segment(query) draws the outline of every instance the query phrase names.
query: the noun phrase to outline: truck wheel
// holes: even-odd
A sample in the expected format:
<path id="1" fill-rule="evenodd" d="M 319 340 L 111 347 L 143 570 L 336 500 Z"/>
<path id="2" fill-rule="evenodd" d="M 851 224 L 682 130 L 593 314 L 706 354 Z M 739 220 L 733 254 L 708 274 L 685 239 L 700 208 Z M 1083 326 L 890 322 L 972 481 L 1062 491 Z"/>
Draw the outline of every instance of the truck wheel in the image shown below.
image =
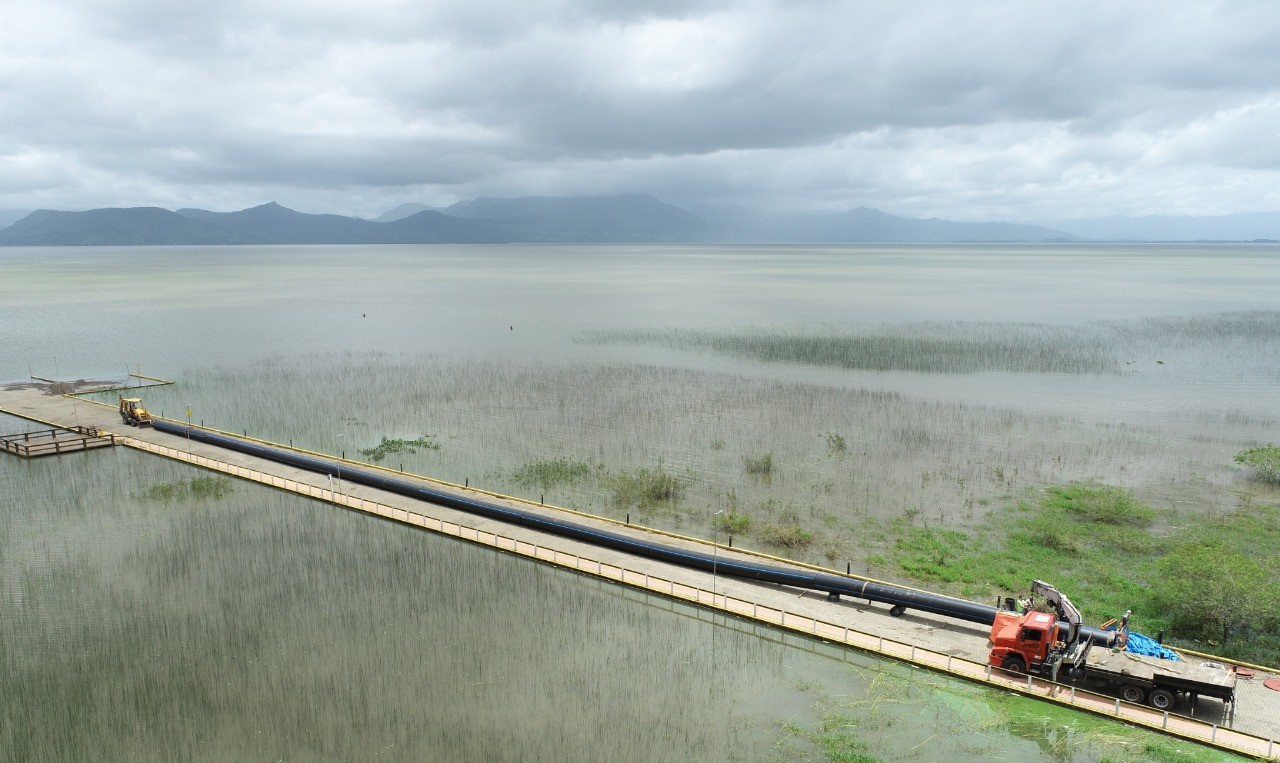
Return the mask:
<path id="1" fill-rule="evenodd" d="M 1141 704 L 1147 696 L 1143 688 L 1135 685 L 1126 685 L 1120 690 L 1121 697 L 1124 701 L 1136 704 Z"/>
<path id="2" fill-rule="evenodd" d="M 1173 693 L 1166 689 L 1158 688 L 1150 692 L 1148 699 L 1150 705 L 1159 710 L 1167 710 L 1174 706 L 1175 699 Z"/>
<path id="3" fill-rule="evenodd" d="M 1001 666 L 1004 670 L 1015 673 L 1026 673 L 1026 665 L 1023 659 L 1017 655 L 1008 655 L 1002 661 Z"/>

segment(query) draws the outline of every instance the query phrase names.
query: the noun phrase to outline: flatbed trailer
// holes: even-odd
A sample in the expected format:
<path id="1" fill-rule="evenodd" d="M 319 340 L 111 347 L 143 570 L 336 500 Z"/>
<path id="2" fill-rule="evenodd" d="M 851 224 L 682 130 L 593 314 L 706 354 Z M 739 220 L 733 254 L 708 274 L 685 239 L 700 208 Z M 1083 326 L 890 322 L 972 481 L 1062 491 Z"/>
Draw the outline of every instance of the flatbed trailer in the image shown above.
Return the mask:
<path id="1" fill-rule="evenodd" d="M 1136 703 L 1145 702 L 1158 709 L 1172 709 L 1179 694 L 1184 695 L 1193 703 L 1198 697 L 1205 696 L 1231 703 L 1235 700 L 1236 674 L 1222 667 L 1214 667 L 1183 661 L 1166 660 L 1121 651 L 1093 650 L 1083 666 L 1084 677 L 1093 682 L 1114 689 L 1124 700 Z"/>

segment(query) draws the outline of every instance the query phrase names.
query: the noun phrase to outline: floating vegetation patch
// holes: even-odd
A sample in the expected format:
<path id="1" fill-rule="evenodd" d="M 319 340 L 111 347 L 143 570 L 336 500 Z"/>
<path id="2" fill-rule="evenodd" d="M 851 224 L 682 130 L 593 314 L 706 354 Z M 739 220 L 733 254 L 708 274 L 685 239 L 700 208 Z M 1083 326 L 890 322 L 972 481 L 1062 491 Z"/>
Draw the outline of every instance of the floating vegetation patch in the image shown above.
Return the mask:
<path id="1" fill-rule="evenodd" d="M 772 474 L 774 469 L 773 458 L 772 452 L 754 456 L 744 456 L 744 465 L 748 474 L 759 476 L 767 476 Z"/>
<path id="2" fill-rule="evenodd" d="M 429 450 L 439 450 L 441 445 L 432 439 L 429 434 L 413 440 L 391 439 L 383 436 L 378 446 L 358 451 L 374 463 L 378 463 L 385 459 L 388 455 L 405 453 L 416 454 L 419 448 Z"/>
<path id="3" fill-rule="evenodd" d="M 838 763 L 876 763 L 882 759 L 870 753 L 868 744 L 863 739 L 864 733 L 858 731 L 858 718 L 829 709 L 812 728 L 806 728 L 792 721 L 785 722 L 782 729 L 789 739 L 803 739 L 823 754 L 826 760 Z M 804 754 L 799 750 L 789 749 L 788 754 Z"/>
<path id="4" fill-rule="evenodd" d="M 188 479 L 151 485 L 140 493 L 139 497 L 144 500 L 169 503 L 182 502 L 194 499 L 220 499 L 234 491 L 231 482 L 228 478 L 213 476 L 204 476 Z"/>
<path id="5" fill-rule="evenodd" d="M 881 328 L 873 333 L 815 329 L 793 331 L 758 329 L 741 332 L 726 332 L 676 329 L 590 332 L 585 341 L 606 344 L 649 344 L 687 351 L 708 352 L 770 362 L 793 363 L 867 371 L 907 371 L 927 373 L 1028 372 L 1055 373 L 1104 373 L 1117 369 L 1116 355 L 1098 342 L 1097 328 L 1014 324 L 913 324 Z"/>
<path id="6" fill-rule="evenodd" d="M 815 538 L 814 533 L 797 526 L 774 524 L 767 524 L 760 527 L 758 537 L 764 544 L 792 549 L 806 548 L 814 542 Z"/>
<path id="7" fill-rule="evenodd" d="M 729 511 L 723 511 L 714 516 L 713 525 L 717 531 L 740 535 L 749 532 L 752 526 L 752 517 L 748 514 Z"/>
<path id="8" fill-rule="evenodd" d="M 572 484 L 588 478 L 595 472 L 603 470 L 603 465 L 595 467 L 583 461 L 561 457 L 554 459 L 526 463 L 512 473 L 511 478 L 514 483 L 527 487 L 535 486 L 547 489 L 558 486 Z"/>
<path id="9" fill-rule="evenodd" d="M 661 504 L 672 503 L 678 499 L 685 483 L 682 479 L 659 468 L 654 469 L 641 468 L 634 472 L 622 472 L 608 477 L 606 481 L 612 493 L 612 501 L 615 506 L 620 507 L 634 506 L 642 510 L 654 508 Z"/>

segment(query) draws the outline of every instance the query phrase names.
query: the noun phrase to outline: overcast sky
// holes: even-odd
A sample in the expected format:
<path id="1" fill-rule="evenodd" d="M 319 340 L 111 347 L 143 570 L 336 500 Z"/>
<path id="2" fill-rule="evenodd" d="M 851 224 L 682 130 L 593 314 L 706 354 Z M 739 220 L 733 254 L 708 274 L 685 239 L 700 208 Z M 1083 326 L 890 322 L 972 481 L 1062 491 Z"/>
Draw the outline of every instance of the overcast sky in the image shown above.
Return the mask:
<path id="1" fill-rule="evenodd" d="M 582 0 L 348 1 L 316 0 L 0 0 L 0 209 L 184 206 L 230 211 L 274 200 L 301 211 L 374 216 L 405 201 L 441 205 L 478 196 L 650 193 L 670 203 L 842 210 L 865 205 L 908 216 L 1027 221 L 1116 214 L 1216 214 L 1280 209 L 1280 2 L 909 2 Z"/>

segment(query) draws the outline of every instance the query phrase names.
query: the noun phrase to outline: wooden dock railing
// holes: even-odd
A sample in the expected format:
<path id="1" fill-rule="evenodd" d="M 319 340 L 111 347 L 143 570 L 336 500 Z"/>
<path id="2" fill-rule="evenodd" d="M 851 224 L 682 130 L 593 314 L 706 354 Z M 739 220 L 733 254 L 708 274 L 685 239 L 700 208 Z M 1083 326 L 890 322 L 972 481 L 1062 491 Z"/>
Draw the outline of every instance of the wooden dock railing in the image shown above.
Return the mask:
<path id="1" fill-rule="evenodd" d="M 18 456 L 29 458 L 83 451 L 100 447 L 107 447 L 117 444 L 115 435 L 108 433 L 100 433 L 96 430 L 82 427 L 77 427 L 70 429 L 60 428 L 4 435 L 0 435 L 0 449 Z"/>

